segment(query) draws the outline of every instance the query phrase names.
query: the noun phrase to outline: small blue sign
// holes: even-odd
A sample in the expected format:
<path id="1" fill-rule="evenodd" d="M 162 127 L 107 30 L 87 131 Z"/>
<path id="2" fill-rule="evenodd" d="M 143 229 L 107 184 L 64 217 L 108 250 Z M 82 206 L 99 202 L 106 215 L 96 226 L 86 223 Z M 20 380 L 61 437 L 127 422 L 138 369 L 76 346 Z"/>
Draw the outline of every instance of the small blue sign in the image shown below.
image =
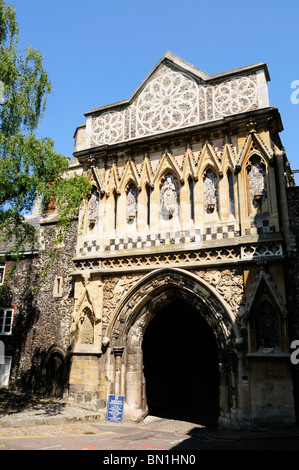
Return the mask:
<path id="1" fill-rule="evenodd" d="M 124 403 L 124 396 L 120 395 L 109 395 L 107 412 L 107 416 L 106 420 L 109 421 L 118 422 L 122 422 L 123 417 Z"/>

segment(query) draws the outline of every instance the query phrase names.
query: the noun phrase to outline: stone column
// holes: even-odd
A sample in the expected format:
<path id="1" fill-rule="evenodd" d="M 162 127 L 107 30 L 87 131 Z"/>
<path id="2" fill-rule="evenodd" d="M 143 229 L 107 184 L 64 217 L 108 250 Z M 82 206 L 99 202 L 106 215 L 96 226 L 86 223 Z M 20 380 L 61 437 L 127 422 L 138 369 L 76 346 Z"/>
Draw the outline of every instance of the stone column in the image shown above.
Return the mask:
<path id="1" fill-rule="evenodd" d="M 224 417 L 229 415 L 230 411 L 230 390 L 228 374 L 227 367 L 225 364 L 220 363 L 219 366 L 219 374 L 220 378 L 219 391 L 219 402 L 220 416 Z"/>
<path id="2" fill-rule="evenodd" d="M 114 355 L 115 359 L 115 379 L 114 384 L 115 382 L 114 390 L 116 395 L 120 395 L 123 388 L 122 385 L 121 381 L 122 375 L 122 356 L 124 348 L 122 347 L 117 347 L 113 348 L 113 350 Z"/>
<path id="3" fill-rule="evenodd" d="M 129 346 L 127 352 L 127 359 L 126 382 L 126 410 L 129 418 L 134 421 L 138 421 L 143 418 L 142 401 L 142 350 L 141 346 Z"/>
<path id="4" fill-rule="evenodd" d="M 237 350 L 238 366 L 238 382 L 237 386 L 238 402 L 238 406 L 240 413 L 240 418 L 245 424 L 246 422 L 250 423 L 251 409 L 250 395 L 249 386 L 249 372 L 248 367 L 245 362 L 244 353 L 242 350 Z"/>
<path id="5" fill-rule="evenodd" d="M 277 165 L 279 188 L 278 186 L 277 191 L 279 202 L 280 213 L 282 224 L 282 229 L 284 234 L 286 245 L 287 252 L 291 252 L 296 245 L 295 238 L 290 227 L 286 188 L 285 178 L 284 163 L 284 150 L 279 150 L 276 146 L 275 150 L 276 160 Z"/>

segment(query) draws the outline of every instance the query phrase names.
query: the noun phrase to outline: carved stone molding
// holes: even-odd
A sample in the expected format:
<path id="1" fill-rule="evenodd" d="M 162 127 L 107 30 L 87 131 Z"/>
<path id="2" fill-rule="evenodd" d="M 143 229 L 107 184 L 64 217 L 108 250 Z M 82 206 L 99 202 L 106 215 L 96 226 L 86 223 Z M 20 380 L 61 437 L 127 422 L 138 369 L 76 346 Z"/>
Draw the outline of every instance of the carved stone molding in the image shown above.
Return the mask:
<path id="1" fill-rule="evenodd" d="M 129 296 L 123 295 L 120 303 L 120 298 L 110 307 L 110 321 L 105 333 L 110 339 L 110 343 L 114 346 L 120 346 L 124 344 L 129 331 L 135 338 L 133 342 L 136 345 L 141 339 L 142 335 L 151 316 L 156 314 L 162 307 L 175 300 L 176 296 L 190 304 L 196 309 L 200 309 L 200 313 L 205 317 L 212 329 L 218 331 L 219 339 L 223 347 L 230 341 L 232 337 L 240 336 L 235 329 L 234 321 L 229 312 L 225 310 L 220 301 L 221 295 L 217 299 L 218 291 L 215 295 L 208 290 L 206 281 L 181 270 L 165 270 L 163 269 L 143 277 L 143 281 L 136 283 Z M 137 327 L 133 330 L 130 329 L 133 323 Z"/>
<path id="2" fill-rule="evenodd" d="M 232 268 L 230 269 L 218 270 L 196 271 L 196 273 L 200 278 L 204 279 L 212 286 L 213 286 L 216 290 L 230 306 L 233 312 L 237 315 L 244 306 L 244 286 L 243 271 Z"/>
<path id="3" fill-rule="evenodd" d="M 112 315 L 118 304 L 122 298 L 132 287 L 140 278 L 142 276 L 122 275 L 123 276 L 104 277 L 103 280 L 103 328 L 106 329 Z M 122 317 L 119 321 L 122 322 Z"/>
<path id="4" fill-rule="evenodd" d="M 148 268 L 169 265 L 185 265 L 196 266 L 196 264 L 209 264 L 231 262 L 236 261 L 240 262 L 255 261 L 271 258 L 280 257 L 283 255 L 282 243 L 278 242 L 250 244 L 242 246 L 233 246 L 195 250 L 189 250 L 158 253 L 132 254 L 127 256 L 123 256 L 94 259 L 77 259 L 75 262 L 75 267 L 78 274 L 87 270 L 91 271 L 104 273 L 105 271 L 117 269 L 119 270 Z"/>

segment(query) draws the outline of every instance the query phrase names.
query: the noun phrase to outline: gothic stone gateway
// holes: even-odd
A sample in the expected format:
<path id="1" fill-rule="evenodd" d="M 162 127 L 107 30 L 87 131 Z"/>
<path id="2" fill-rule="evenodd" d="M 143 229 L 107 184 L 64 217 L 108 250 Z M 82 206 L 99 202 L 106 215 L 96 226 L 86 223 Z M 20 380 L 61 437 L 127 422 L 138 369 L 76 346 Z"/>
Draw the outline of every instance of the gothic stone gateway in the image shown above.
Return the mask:
<path id="1" fill-rule="evenodd" d="M 70 368 L 65 390 L 70 399 L 97 409 L 106 409 L 109 394 L 125 395 L 125 418 L 137 421 L 151 411 L 154 387 L 158 401 L 163 389 L 168 397 L 175 397 L 175 408 L 187 403 L 197 391 L 192 410 L 194 420 L 201 419 L 194 403 L 208 403 L 209 393 L 216 397 L 215 411 L 219 426 L 226 428 L 240 428 L 258 424 L 289 424 L 295 421 L 294 387 L 290 359 L 290 311 L 298 312 L 298 304 L 289 302 L 288 260 L 292 259 L 295 279 L 296 237 L 290 226 L 288 199 L 289 190 L 295 187 L 292 173 L 279 137 L 282 127 L 278 109 L 269 107 L 267 84 L 269 77 L 266 64 L 258 64 L 211 76 L 168 52 L 128 100 L 92 110 L 86 114 L 86 122 L 76 129 L 74 159 L 70 164 L 70 172 L 84 173 L 94 186 L 90 199 L 80 209 L 77 232 L 61 249 L 64 259 L 43 289 L 53 295 L 46 305 L 37 299 L 40 317 L 34 328 L 41 334 L 46 310 L 56 312 L 54 320 L 56 327 L 44 346 L 48 354 L 55 347 L 65 359 L 70 358 Z M 50 228 L 55 226 L 55 212 L 42 220 L 38 259 L 43 260 Z M 23 355 L 23 364 L 30 355 L 29 346 Z"/>

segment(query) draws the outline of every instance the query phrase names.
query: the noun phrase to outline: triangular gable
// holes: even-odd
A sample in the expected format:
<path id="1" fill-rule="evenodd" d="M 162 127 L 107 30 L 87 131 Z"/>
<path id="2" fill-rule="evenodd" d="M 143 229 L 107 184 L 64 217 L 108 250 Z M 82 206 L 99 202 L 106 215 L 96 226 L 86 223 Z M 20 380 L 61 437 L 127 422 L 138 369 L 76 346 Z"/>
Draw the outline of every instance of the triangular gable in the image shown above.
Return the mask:
<path id="1" fill-rule="evenodd" d="M 183 176 L 185 180 L 185 182 L 188 178 L 190 176 L 197 181 L 198 177 L 194 156 L 193 152 L 189 146 L 186 151 L 184 156 L 183 171 Z"/>
<path id="2" fill-rule="evenodd" d="M 222 161 L 223 174 L 229 167 L 233 172 L 235 166 L 236 156 L 235 152 L 232 145 L 227 136 L 223 139 L 223 144 L 221 152 L 220 158 Z"/>
<path id="3" fill-rule="evenodd" d="M 136 165 L 132 160 L 128 160 L 124 169 L 121 179 L 120 188 L 121 190 L 126 186 L 128 185 L 129 181 L 132 181 L 138 189 L 141 189 L 140 182 L 140 177 L 139 177 Z"/>
<path id="4" fill-rule="evenodd" d="M 286 307 L 274 283 L 271 278 L 270 274 L 263 269 L 261 269 L 257 277 L 257 280 L 253 287 L 253 291 L 252 291 L 250 299 L 246 306 L 247 311 L 250 315 L 254 310 L 254 306 L 258 300 L 260 291 L 264 285 L 270 295 L 271 299 L 275 301 L 277 309 L 283 316 L 287 315 Z"/>
<path id="5" fill-rule="evenodd" d="M 272 154 L 271 152 L 266 146 L 260 137 L 255 131 L 251 131 L 247 136 L 240 154 L 238 160 L 236 164 L 237 167 L 241 168 L 243 161 L 247 158 L 250 153 L 256 153 L 256 150 L 255 150 L 251 152 L 250 150 L 253 143 L 257 147 L 257 151 L 263 156 L 268 163 L 271 159 L 272 158 Z"/>
<path id="6" fill-rule="evenodd" d="M 141 138 L 150 135 L 164 133 L 172 130 L 190 127 L 205 122 L 256 109 L 260 106 L 258 97 L 261 87 L 258 83 L 256 74 L 262 70 L 266 74 L 266 64 L 258 64 L 215 75 L 210 75 L 171 53 L 167 52 L 137 88 L 129 99 L 91 110 L 86 115 L 88 122 L 87 128 L 91 146 L 111 145 L 115 143 Z M 232 104 L 230 97 L 234 91 L 234 99 Z M 213 97 L 210 103 L 209 96 Z"/>
<path id="7" fill-rule="evenodd" d="M 121 106 L 133 104 L 132 103 L 144 88 L 149 81 L 153 79 L 154 76 L 161 67 L 164 64 L 176 67 L 180 71 L 191 76 L 192 77 L 206 83 L 217 80 L 222 80 L 224 81 L 230 79 L 232 76 L 241 75 L 247 72 L 251 72 L 252 73 L 257 70 L 264 70 L 267 82 L 270 78 L 266 63 L 256 63 L 224 72 L 213 74 L 212 75 L 202 70 L 171 52 L 167 51 L 132 94 L 129 99 L 126 99 L 112 104 L 94 108 L 87 112 L 85 116 L 101 111 L 110 109 L 115 107 L 119 108 Z"/>
<path id="8" fill-rule="evenodd" d="M 107 179 L 106 183 L 107 191 L 107 196 L 115 190 L 118 195 L 120 193 L 119 182 L 119 177 L 117 167 L 115 164 L 116 163 L 112 163 L 110 170 L 107 173 Z"/>
<path id="9" fill-rule="evenodd" d="M 209 166 L 217 170 L 218 175 L 221 175 L 222 173 L 221 165 L 220 164 L 217 153 L 213 146 L 210 142 L 206 141 L 203 146 L 201 152 L 199 161 L 200 161 L 199 167 L 198 170 L 198 175 L 202 174 Z"/>
<path id="10" fill-rule="evenodd" d="M 175 161 L 171 154 L 167 150 L 162 156 L 157 167 L 155 175 L 154 180 L 161 177 L 164 173 L 164 176 L 168 171 L 173 173 L 179 180 L 183 180 L 182 174 L 178 165 Z"/>
<path id="11" fill-rule="evenodd" d="M 140 183 L 142 183 L 146 185 L 147 182 L 151 188 L 152 186 L 153 188 L 153 171 L 150 159 L 146 154 L 143 161 L 141 170 Z"/>
<path id="12" fill-rule="evenodd" d="M 98 168 L 97 167 L 93 167 L 88 171 L 87 178 L 90 183 L 95 185 L 100 193 L 103 194 L 105 193 L 105 186 L 104 181 L 103 181 Z"/>

